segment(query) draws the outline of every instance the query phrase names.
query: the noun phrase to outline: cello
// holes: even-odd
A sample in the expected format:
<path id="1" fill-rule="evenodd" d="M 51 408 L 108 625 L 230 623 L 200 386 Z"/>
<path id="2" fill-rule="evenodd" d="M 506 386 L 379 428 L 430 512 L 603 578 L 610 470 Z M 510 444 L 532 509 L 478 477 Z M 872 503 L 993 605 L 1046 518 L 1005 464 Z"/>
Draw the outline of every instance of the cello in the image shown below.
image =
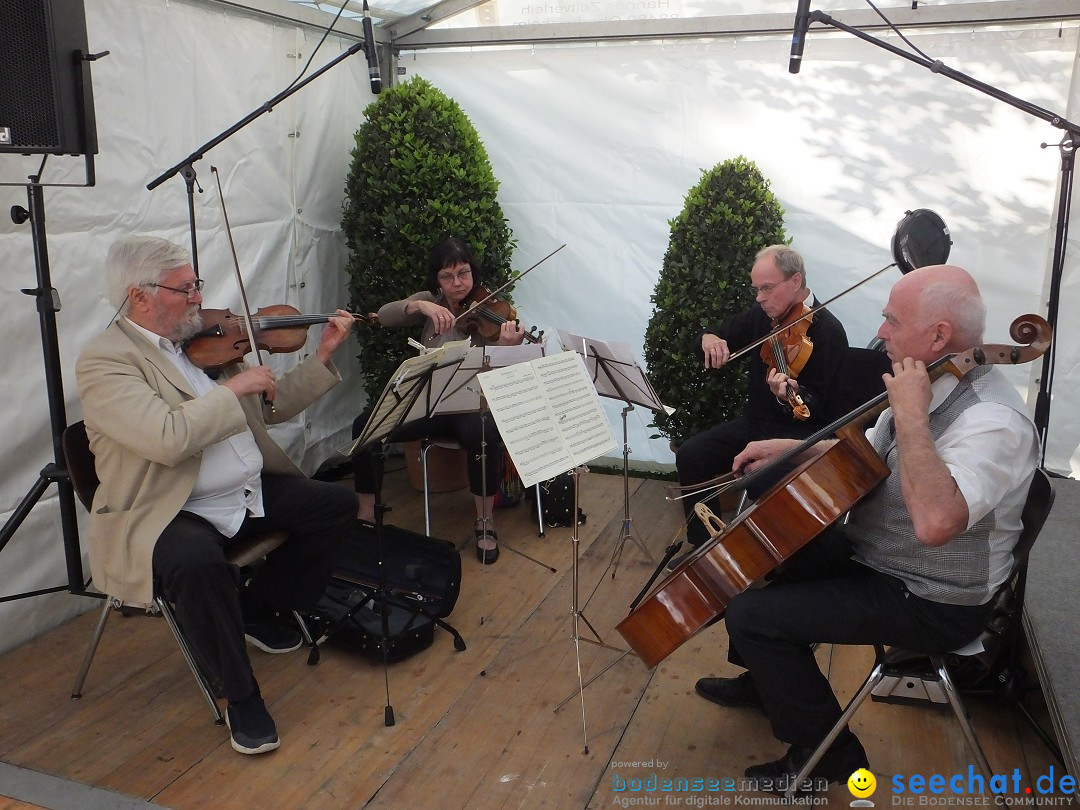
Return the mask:
<path id="1" fill-rule="evenodd" d="M 719 525 L 715 534 L 638 603 L 617 626 L 618 632 L 649 668 L 654 667 L 696 633 L 721 618 L 734 595 L 765 582 L 774 569 L 847 513 L 856 503 L 889 475 L 889 470 L 866 439 L 860 424 L 887 405 L 887 394 L 882 394 L 817 432 L 740 482 L 744 486 L 771 468 L 801 455 L 807 448 L 835 434 L 839 440 L 819 456 L 805 461 L 727 526 Z M 1050 345 L 1051 326 L 1038 315 L 1025 315 L 1014 320 L 1009 333 L 1021 346 L 984 345 L 938 359 L 927 368 L 932 377 L 948 372 L 959 378 L 980 365 L 1028 363 L 1041 356 Z"/>

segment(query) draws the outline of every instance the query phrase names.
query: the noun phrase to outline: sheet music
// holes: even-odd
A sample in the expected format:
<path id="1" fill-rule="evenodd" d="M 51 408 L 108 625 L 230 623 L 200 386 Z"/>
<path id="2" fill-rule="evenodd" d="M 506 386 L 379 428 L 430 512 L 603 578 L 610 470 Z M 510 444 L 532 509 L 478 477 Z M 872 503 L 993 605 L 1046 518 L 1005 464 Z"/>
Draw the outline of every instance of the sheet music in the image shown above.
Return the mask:
<path id="1" fill-rule="evenodd" d="M 438 402 L 434 412 L 444 413 L 478 412 L 481 406 L 482 389 L 475 378 L 483 367 L 484 357 L 488 358 L 491 368 L 499 368 L 543 357 L 543 347 L 538 344 L 523 344 L 515 346 L 475 346 L 470 348 L 460 365 L 453 369 L 437 369 L 433 375 L 431 389 L 438 394 Z"/>
<path id="2" fill-rule="evenodd" d="M 386 437 L 398 427 L 407 422 L 406 416 L 419 395 L 428 388 L 426 384 L 433 369 L 458 366 L 471 346 L 470 340 L 452 341 L 414 357 L 405 359 L 392 375 L 377 403 L 361 435 L 348 445 L 340 449 L 341 454 L 351 457 L 361 447 Z"/>
<path id="3" fill-rule="evenodd" d="M 572 351 L 564 352 L 477 375 L 502 438 L 526 487 L 585 463 L 615 448 L 616 441 L 581 357 Z"/>
<path id="4" fill-rule="evenodd" d="M 622 400 L 630 404 L 641 405 L 655 411 L 671 415 L 676 410 L 663 404 L 645 374 L 637 363 L 632 350 L 628 344 L 612 341 L 602 341 L 573 334 L 559 329 L 558 334 L 564 349 L 575 351 L 585 356 L 587 368 L 600 396 Z"/>

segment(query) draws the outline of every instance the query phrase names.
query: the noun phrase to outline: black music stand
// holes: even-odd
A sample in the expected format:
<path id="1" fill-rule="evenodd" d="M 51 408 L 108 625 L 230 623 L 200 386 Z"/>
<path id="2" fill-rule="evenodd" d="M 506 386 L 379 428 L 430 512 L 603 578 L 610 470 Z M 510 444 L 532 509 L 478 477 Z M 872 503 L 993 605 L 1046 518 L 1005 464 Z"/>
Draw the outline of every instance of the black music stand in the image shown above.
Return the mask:
<path id="1" fill-rule="evenodd" d="M 461 364 L 469 347 L 468 341 L 459 341 L 418 356 L 406 359 L 395 371 L 375 406 L 361 435 L 341 452 L 350 457 L 359 449 L 380 442 L 381 446 L 376 455 L 377 465 L 375 503 L 375 525 L 378 566 L 378 582 L 375 590 L 324 631 L 316 644 L 322 643 L 337 629 L 352 621 L 354 613 L 369 604 L 375 606 L 402 605 L 387 587 L 383 546 L 385 508 L 381 498 L 381 477 L 386 444 L 392 434 L 404 425 L 433 413 L 443 391 L 439 386 L 452 378 L 452 371 Z M 387 698 L 383 719 L 386 726 L 393 726 L 395 721 L 389 693 L 388 662 L 390 632 L 388 612 L 381 608 L 382 634 L 380 645 L 384 669 L 384 680 Z M 464 642 L 454 629 L 437 617 L 429 617 L 454 636 L 456 649 L 464 650 Z"/>
<path id="2" fill-rule="evenodd" d="M 622 411 L 624 511 L 622 531 L 613 551 L 608 569 L 614 579 L 626 540 L 632 540 L 651 563 L 653 558 L 641 540 L 634 535 L 630 513 L 628 461 L 630 450 L 628 442 L 627 415 L 637 404 L 660 413 L 674 412 L 663 404 L 635 359 L 629 344 L 600 341 L 559 330 L 559 337 L 565 347 L 576 351 L 584 357 L 587 369 L 599 395 L 611 399 L 617 399 L 625 403 Z M 599 585 L 599 580 L 586 604 L 591 600 Z"/>

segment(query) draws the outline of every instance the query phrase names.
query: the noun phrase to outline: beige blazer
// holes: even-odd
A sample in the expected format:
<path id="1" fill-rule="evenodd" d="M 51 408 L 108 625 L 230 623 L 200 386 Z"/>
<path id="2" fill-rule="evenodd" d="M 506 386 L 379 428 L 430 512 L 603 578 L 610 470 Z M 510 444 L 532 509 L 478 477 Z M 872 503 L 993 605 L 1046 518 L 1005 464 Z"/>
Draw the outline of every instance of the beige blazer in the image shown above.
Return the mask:
<path id="1" fill-rule="evenodd" d="M 100 484 L 93 502 L 88 545 L 91 573 L 97 589 L 128 602 L 149 603 L 152 599 L 152 551 L 159 535 L 187 501 L 199 472 L 203 448 L 250 428 L 264 459 L 264 472 L 299 476 L 303 474 L 267 433 L 266 424 L 289 420 L 341 380 L 336 368 L 327 368 L 314 354 L 284 375 L 276 386 L 275 411 L 264 413 L 262 403 L 256 397 L 245 397 L 242 403 L 227 387 L 219 386 L 206 395 L 197 396 L 175 365 L 123 318 L 110 326 L 86 346 L 76 362 L 76 379 Z M 232 375 L 244 369 L 239 365 L 224 372 Z"/>

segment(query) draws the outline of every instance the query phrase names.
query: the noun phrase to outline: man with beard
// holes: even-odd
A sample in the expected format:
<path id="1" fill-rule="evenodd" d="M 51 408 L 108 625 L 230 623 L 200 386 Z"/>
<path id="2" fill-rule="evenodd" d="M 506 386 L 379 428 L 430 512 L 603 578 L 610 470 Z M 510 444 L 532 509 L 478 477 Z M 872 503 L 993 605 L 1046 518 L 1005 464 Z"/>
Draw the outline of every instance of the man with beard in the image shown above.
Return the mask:
<path id="1" fill-rule="evenodd" d="M 330 358 L 347 336 L 353 320 L 340 310 L 323 332 L 317 351 L 278 380 L 268 367 L 234 364 L 215 380 L 193 364 L 184 351 L 185 342 L 201 329 L 202 282 L 195 275 L 187 249 L 157 237 L 135 236 L 119 239 L 109 250 L 105 265 L 108 294 L 120 317 L 85 347 L 76 364 L 76 374 L 87 432 L 99 479 L 91 516 L 88 555 L 97 588 L 128 603 L 151 603 L 155 581 L 170 601 L 196 655 L 228 701 L 227 714 L 233 749 L 249 755 L 278 748 L 277 729 L 265 706 L 245 648 L 245 640 L 268 653 L 287 652 L 300 646 L 300 634 L 275 622 L 275 612 L 313 607 L 327 585 L 335 546 L 348 535 L 356 515 L 353 493 L 338 485 L 308 480 L 268 434 L 266 423 L 287 421 L 341 380 Z M 250 583 L 242 585 L 224 556 L 231 543 L 271 529 L 286 530 L 290 539 L 267 557 Z"/>

